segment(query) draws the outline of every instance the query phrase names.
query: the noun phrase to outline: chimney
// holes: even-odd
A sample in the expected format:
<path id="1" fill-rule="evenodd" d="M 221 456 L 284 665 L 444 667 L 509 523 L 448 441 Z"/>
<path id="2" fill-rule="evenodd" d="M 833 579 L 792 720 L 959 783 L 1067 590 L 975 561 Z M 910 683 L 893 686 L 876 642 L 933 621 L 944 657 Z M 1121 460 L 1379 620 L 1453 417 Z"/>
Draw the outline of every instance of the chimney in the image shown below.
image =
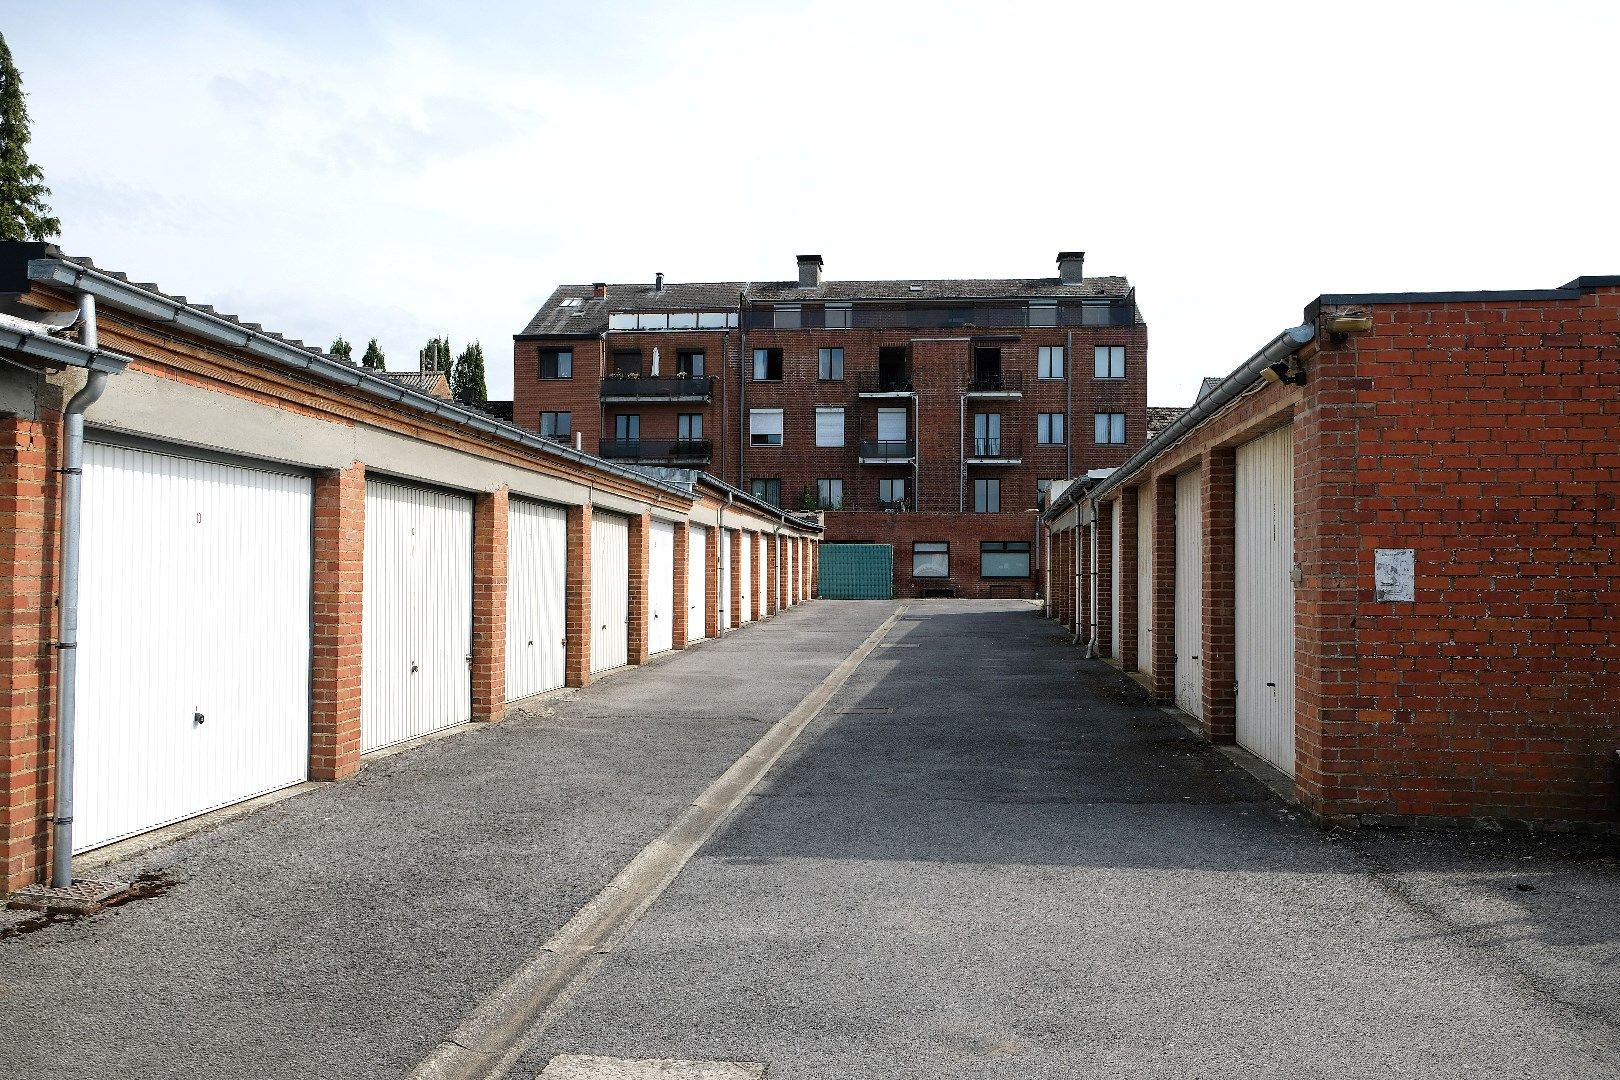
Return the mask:
<path id="1" fill-rule="evenodd" d="M 663 292 L 664 274 L 658 271 L 655 275 L 655 282 L 654 286 L 655 292 Z"/>
<path id="2" fill-rule="evenodd" d="M 593 284 L 593 293 L 595 298 L 601 299 L 607 297 L 608 289 L 608 283 L 598 282 Z"/>
<path id="3" fill-rule="evenodd" d="M 798 255 L 797 259 L 799 288 L 814 288 L 821 286 L 823 260 L 820 255 Z"/>
<path id="4" fill-rule="evenodd" d="M 1083 279 L 1083 265 L 1085 256 L 1084 252 L 1058 252 L 1057 259 L 1060 283 L 1068 285 L 1079 284 Z"/>

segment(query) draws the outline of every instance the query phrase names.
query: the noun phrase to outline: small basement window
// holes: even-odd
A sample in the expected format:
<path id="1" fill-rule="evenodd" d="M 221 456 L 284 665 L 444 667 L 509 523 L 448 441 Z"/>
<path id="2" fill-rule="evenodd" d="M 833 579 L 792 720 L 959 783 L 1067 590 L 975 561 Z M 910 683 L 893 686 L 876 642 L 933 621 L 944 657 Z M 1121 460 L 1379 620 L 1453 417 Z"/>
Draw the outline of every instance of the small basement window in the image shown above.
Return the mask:
<path id="1" fill-rule="evenodd" d="M 981 578 L 1028 578 L 1030 574 L 1030 542 L 981 542 Z"/>
<path id="2" fill-rule="evenodd" d="M 949 544 L 945 542 L 914 542 L 913 547 L 913 578 L 949 578 Z"/>

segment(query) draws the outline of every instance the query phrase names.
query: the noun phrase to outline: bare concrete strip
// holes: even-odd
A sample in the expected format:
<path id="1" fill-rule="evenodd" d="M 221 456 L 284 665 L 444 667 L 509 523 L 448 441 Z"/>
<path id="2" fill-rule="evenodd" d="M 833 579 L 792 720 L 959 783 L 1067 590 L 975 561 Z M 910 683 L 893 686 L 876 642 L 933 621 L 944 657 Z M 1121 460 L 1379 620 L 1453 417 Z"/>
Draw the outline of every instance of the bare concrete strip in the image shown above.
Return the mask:
<path id="1" fill-rule="evenodd" d="M 872 652 L 908 609 L 903 604 L 785 717 L 775 724 L 660 835 L 645 847 L 530 960 L 475 1009 L 410 1075 L 416 1080 L 469 1080 L 504 1076 L 555 1013 L 611 952 L 732 811 L 739 805 Z"/>

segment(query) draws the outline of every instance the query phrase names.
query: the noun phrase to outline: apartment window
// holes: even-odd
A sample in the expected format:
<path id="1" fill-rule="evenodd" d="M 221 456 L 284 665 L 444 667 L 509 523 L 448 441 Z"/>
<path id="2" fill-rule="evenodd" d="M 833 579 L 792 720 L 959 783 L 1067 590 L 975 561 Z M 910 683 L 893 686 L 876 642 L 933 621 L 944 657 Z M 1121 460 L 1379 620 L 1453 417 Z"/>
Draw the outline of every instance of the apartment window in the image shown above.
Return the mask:
<path id="1" fill-rule="evenodd" d="M 907 441 L 908 421 L 908 410 L 903 408 L 879 408 L 877 412 L 877 434 L 879 442 L 902 443 Z"/>
<path id="2" fill-rule="evenodd" d="M 816 407 L 816 447 L 842 447 L 845 443 L 845 410 L 841 407 Z"/>
<path id="3" fill-rule="evenodd" d="M 799 329 L 801 325 L 801 308 L 797 305 L 778 305 L 773 308 L 773 329 Z"/>
<path id="4" fill-rule="evenodd" d="M 945 542 L 913 542 L 913 578 L 949 578 L 949 545 Z"/>
<path id="5" fill-rule="evenodd" d="M 841 381 L 843 377 L 844 350 L 840 348 L 820 348 L 819 353 L 818 379 L 825 381 Z"/>
<path id="6" fill-rule="evenodd" d="M 782 350 L 774 348 L 758 348 L 753 351 L 754 381 L 780 381 L 782 377 Z"/>
<path id="7" fill-rule="evenodd" d="M 905 499 L 906 485 L 904 478 L 888 478 L 879 480 L 879 503 L 886 507 L 903 505 Z"/>
<path id="8" fill-rule="evenodd" d="M 566 441 L 571 435 L 571 411 L 549 411 L 540 413 L 540 432 L 543 436 Z"/>
<path id="9" fill-rule="evenodd" d="M 615 438 L 620 441 L 639 441 L 640 435 L 640 415 L 620 415 L 615 418 Z"/>
<path id="10" fill-rule="evenodd" d="M 1057 306 L 1055 301 L 1031 301 L 1028 306 L 1028 326 L 1033 327 L 1053 327 L 1057 325 Z"/>
<path id="11" fill-rule="evenodd" d="M 775 506 L 781 506 L 781 482 L 779 478 L 756 478 L 751 481 L 751 492 L 754 497 L 767 502 Z"/>
<path id="12" fill-rule="evenodd" d="M 571 349 L 542 349 L 539 354 L 539 379 L 571 379 L 573 355 Z"/>
<path id="13" fill-rule="evenodd" d="M 981 542 L 981 578 L 1028 578 L 1030 574 L 1030 542 Z"/>
<path id="14" fill-rule="evenodd" d="M 679 414 L 677 418 L 677 438 L 681 441 L 694 441 L 703 439 L 703 414 Z"/>
<path id="15" fill-rule="evenodd" d="M 818 508 L 825 510 L 836 510 L 842 508 L 843 500 L 843 480 L 839 478 L 829 478 L 817 480 L 817 486 Z"/>
<path id="16" fill-rule="evenodd" d="M 1062 445 L 1065 441 L 1065 418 L 1063 413 L 1039 413 L 1038 418 L 1038 443 L 1045 445 Z"/>
<path id="17" fill-rule="evenodd" d="M 705 373 L 705 353 L 701 350 L 677 350 L 677 372 L 684 372 L 689 378 L 702 378 Z"/>
<path id="18" fill-rule="evenodd" d="M 1064 352 L 1063 347 L 1059 346 L 1050 347 L 1044 346 L 1038 349 L 1038 379 L 1064 379 Z"/>
<path id="19" fill-rule="evenodd" d="M 750 409 L 750 444 L 756 446 L 781 446 L 783 442 L 783 409 Z"/>
<path id="20" fill-rule="evenodd" d="M 973 486 L 974 494 L 974 512 L 979 513 L 1000 513 L 1000 490 L 1001 482 L 999 478 L 981 478 L 974 480 Z"/>
<path id="21" fill-rule="evenodd" d="M 848 328 L 852 326 L 852 304 L 827 304 L 824 310 L 825 328 Z"/>
<path id="22" fill-rule="evenodd" d="M 1001 417 L 999 413 L 975 414 L 974 421 L 974 436 L 973 455 L 977 457 L 987 457 L 998 458 L 1002 455 L 1001 436 Z"/>
<path id="23" fill-rule="evenodd" d="M 1095 366 L 1095 377 L 1101 379 L 1121 379 L 1125 377 L 1125 346 L 1096 346 L 1094 350 Z"/>
<path id="24" fill-rule="evenodd" d="M 638 351 L 615 351 L 612 355 L 612 373 L 617 376 L 639 376 L 642 371 L 642 354 Z"/>
<path id="25" fill-rule="evenodd" d="M 1126 442 L 1125 427 L 1125 413 L 1096 413 L 1095 418 L 1095 442 L 1099 444 L 1122 444 Z"/>

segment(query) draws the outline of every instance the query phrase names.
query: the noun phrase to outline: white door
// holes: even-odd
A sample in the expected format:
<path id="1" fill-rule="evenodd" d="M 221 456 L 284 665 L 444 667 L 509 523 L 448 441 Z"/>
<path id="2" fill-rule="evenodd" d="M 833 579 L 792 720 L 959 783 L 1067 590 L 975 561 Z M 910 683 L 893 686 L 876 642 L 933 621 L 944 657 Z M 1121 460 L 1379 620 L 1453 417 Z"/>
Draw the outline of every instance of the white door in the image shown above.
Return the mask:
<path id="1" fill-rule="evenodd" d="M 81 851 L 305 780 L 309 738 L 312 482 L 301 476 L 92 443 L 85 447 L 78 652 L 74 848 Z"/>
<path id="2" fill-rule="evenodd" d="M 394 483 L 367 479 L 366 490 L 363 604 L 362 751 L 367 752 L 471 720 L 471 659 L 473 500 L 468 497 Z"/>
<path id="3" fill-rule="evenodd" d="M 1118 662 L 1123 655 L 1121 628 L 1122 622 L 1121 601 L 1121 549 L 1123 496 L 1113 504 L 1112 528 L 1111 593 L 1111 657 Z"/>
<path id="4" fill-rule="evenodd" d="M 674 645 L 673 634 L 675 554 L 675 525 L 654 520 L 651 524 L 649 537 L 648 588 L 648 650 L 650 654 L 673 650 Z"/>
<path id="5" fill-rule="evenodd" d="M 1154 503 L 1151 486 L 1145 486 L 1137 490 L 1137 534 L 1136 538 L 1137 560 L 1137 669 L 1145 674 L 1153 671 L 1153 622 L 1154 616 L 1153 593 L 1153 541 L 1155 526 Z"/>
<path id="6" fill-rule="evenodd" d="M 507 699 L 513 700 L 564 686 L 566 622 L 566 511 L 562 508 L 519 499 L 509 500 L 506 671 Z"/>
<path id="7" fill-rule="evenodd" d="M 598 511 L 592 518 L 592 575 L 591 598 L 592 626 L 591 669 L 593 673 L 623 666 L 628 663 L 629 537 L 628 518 Z"/>
<path id="8" fill-rule="evenodd" d="M 738 605 L 738 624 L 746 624 L 752 620 L 753 564 L 755 546 L 750 532 L 741 531 L 740 555 L 741 559 Z"/>
<path id="9" fill-rule="evenodd" d="M 687 628 L 687 642 L 703 639 L 708 636 L 707 618 L 707 530 L 692 526 L 689 530 L 688 573 L 687 599 L 688 603 Z"/>
<path id="10" fill-rule="evenodd" d="M 1282 428 L 1237 449 L 1235 484 L 1235 556 L 1236 742 L 1291 776 L 1295 772 L 1294 696 L 1294 599 L 1293 444 L 1291 427 Z"/>
<path id="11" fill-rule="evenodd" d="M 731 628 L 732 606 L 732 580 L 731 575 L 733 530 L 721 529 L 718 533 L 720 546 L 719 557 L 719 585 L 718 608 L 719 625 L 716 634 L 726 633 Z"/>
<path id="12" fill-rule="evenodd" d="M 1174 612 L 1175 635 L 1174 646 L 1175 653 L 1174 692 L 1176 706 L 1194 717 L 1202 717 L 1202 561 L 1201 538 L 1201 471 L 1193 469 L 1176 476 Z"/>

